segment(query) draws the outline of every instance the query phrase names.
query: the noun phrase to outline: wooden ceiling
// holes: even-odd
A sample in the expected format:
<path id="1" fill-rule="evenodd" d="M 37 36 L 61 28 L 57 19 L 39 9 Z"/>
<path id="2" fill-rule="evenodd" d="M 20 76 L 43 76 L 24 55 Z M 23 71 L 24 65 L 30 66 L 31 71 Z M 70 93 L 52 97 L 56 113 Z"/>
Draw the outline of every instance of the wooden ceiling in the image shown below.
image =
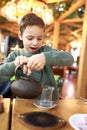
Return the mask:
<path id="1" fill-rule="evenodd" d="M 69 16 L 74 13 L 77 9 L 85 4 L 85 0 L 76 0 L 69 9 L 70 10 L 64 11 L 66 12 L 62 14 L 59 18 L 55 19 L 60 25 L 59 34 L 59 41 L 58 41 L 60 46 L 62 47 L 66 46 L 66 44 L 73 40 L 78 39 L 76 38 L 81 38 L 82 34 L 83 16 L 82 18 L 76 17 L 74 17 L 70 18 Z M 5 31 L 6 32 L 2 32 L 6 35 L 17 36 L 18 30 L 18 24 L 16 22 L 12 22 L 8 21 L 4 23 L 4 22 L 1 21 L 2 16 L 4 17 L 1 12 L 2 7 L 0 7 L 0 29 L 5 30 L 7 30 L 7 32 Z M 53 23 L 49 26 L 46 28 L 46 33 L 53 38 L 54 34 L 54 23 L 56 22 Z M 61 1 L 68 1 L 66 0 L 42 0 L 43 2 L 50 3 L 58 1 L 58 2 Z M 8 32 L 9 30 L 9 34 Z"/>

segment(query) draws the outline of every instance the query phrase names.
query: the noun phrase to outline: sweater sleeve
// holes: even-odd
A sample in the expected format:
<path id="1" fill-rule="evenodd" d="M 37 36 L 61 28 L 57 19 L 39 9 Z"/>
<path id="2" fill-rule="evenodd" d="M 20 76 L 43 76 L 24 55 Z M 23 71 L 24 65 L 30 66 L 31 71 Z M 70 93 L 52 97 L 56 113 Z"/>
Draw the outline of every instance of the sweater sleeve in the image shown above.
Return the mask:
<path id="1" fill-rule="evenodd" d="M 15 60 L 17 54 L 14 52 L 12 52 L 12 53 L 8 55 L 8 58 L 7 56 L 1 65 L 0 63 L 0 83 L 6 81 L 8 81 L 14 74 L 15 70 L 15 66 L 13 61 Z"/>
<path id="2" fill-rule="evenodd" d="M 65 66 L 69 66 L 72 65 L 73 61 L 74 63 L 74 58 L 73 57 L 69 52 L 63 51 L 59 51 L 55 49 L 53 49 L 49 47 L 48 46 L 48 50 L 45 49 L 44 54 L 46 58 L 46 64 L 52 66 L 60 66 L 58 67 L 62 66 L 61 67 Z"/>
<path id="3" fill-rule="evenodd" d="M 14 74 L 15 66 L 13 62 L 9 62 L 11 63 L 5 63 L 1 65 L 0 66 L 0 82 L 3 82 L 9 80 Z"/>

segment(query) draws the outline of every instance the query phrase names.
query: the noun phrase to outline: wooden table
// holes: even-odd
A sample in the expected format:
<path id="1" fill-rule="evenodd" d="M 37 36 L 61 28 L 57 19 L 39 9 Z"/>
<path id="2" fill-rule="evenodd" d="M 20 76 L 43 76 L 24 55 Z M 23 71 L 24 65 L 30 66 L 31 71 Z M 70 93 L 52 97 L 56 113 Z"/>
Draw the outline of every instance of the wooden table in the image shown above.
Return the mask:
<path id="1" fill-rule="evenodd" d="M 82 113 L 86 113 L 87 115 L 87 103 L 86 105 L 83 101 L 75 99 L 71 100 L 70 98 L 69 100 L 65 99 L 66 100 L 61 100 L 57 101 L 57 106 L 55 108 L 48 110 L 44 110 L 46 111 L 44 112 L 48 112 L 62 118 L 66 121 L 66 125 L 60 129 L 63 130 L 72 130 L 74 129 L 70 126 L 69 121 L 69 117 L 73 115 L 74 114 Z M 17 114 L 21 114 L 27 112 L 40 111 L 45 111 L 43 110 L 39 109 L 33 105 L 33 100 L 21 99 L 14 99 L 13 102 L 12 120 L 12 125 L 11 130 L 32 130 L 30 129 L 32 128 L 28 128 L 24 125 L 18 121 Z M 33 130 L 38 130 L 38 127 L 37 129 L 31 129 Z M 40 129 L 43 130 L 44 130 L 44 128 Z M 53 130 L 55 130 L 54 128 Z"/>
<path id="2" fill-rule="evenodd" d="M 9 130 L 10 128 L 10 108 L 11 110 L 10 103 L 10 99 L 8 98 L 4 99 L 3 98 L 4 108 L 4 112 L 0 113 L 0 130 Z"/>

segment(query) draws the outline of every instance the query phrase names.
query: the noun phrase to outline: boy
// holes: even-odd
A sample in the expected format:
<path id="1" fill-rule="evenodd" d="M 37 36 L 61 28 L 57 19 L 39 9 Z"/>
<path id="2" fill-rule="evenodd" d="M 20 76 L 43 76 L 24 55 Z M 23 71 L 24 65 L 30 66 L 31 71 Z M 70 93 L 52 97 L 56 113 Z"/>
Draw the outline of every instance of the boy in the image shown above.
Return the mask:
<path id="1" fill-rule="evenodd" d="M 21 75 L 24 76 L 24 75 L 27 76 L 27 74 L 30 74 L 34 80 L 39 81 L 41 77 L 41 73 L 43 70 L 43 76 L 41 82 L 41 83 L 45 85 L 54 86 L 55 89 L 53 94 L 53 98 L 54 100 L 58 98 L 57 90 L 56 85 L 53 74 L 52 69 L 53 66 L 68 66 L 72 64 L 74 60 L 71 54 L 67 52 L 55 50 L 48 46 L 42 46 L 42 42 L 45 31 L 45 25 L 43 20 L 35 14 L 33 13 L 28 13 L 30 14 L 26 14 L 21 20 L 19 27 L 19 31 L 18 33 L 19 39 L 23 41 L 23 44 L 24 48 L 20 51 L 14 51 L 9 54 L 4 61 L 3 64 L 0 65 L 0 82 L 3 82 L 9 80 L 15 73 L 15 68 L 22 64 L 23 64 L 22 73 Z"/>

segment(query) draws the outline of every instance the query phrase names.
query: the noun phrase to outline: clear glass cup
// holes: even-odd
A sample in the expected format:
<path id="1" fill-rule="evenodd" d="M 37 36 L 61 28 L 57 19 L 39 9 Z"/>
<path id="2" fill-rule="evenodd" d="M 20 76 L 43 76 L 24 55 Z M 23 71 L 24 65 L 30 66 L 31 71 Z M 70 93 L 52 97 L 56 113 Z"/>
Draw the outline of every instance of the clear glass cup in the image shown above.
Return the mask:
<path id="1" fill-rule="evenodd" d="M 51 107 L 53 102 L 52 100 L 52 96 L 54 89 L 54 87 L 45 85 L 43 88 L 40 101 L 40 105 L 44 107 Z"/>

